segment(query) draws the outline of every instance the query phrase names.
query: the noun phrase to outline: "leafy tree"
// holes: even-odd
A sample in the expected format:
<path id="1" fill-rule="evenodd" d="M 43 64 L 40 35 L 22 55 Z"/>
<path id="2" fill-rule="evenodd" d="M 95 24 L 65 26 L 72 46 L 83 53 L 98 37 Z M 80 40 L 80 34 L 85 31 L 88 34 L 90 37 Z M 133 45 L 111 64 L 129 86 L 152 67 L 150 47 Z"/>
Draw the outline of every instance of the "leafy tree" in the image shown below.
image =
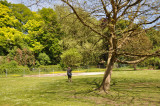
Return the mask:
<path id="1" fill-rule="evenodd" d="M 2 27 L 1 29 L 0 27 L 0 49 L 1 47 L 0 52 L 1 54 L 0 55 L 7 55 L 9 52 L 11 50 L 15 47 L 22 48 L 26 46 L 24 45 L 26 45 L 24 41 L 25 37 L 25 35 L 21 32 L 20 32 L 17 30 L 13 28 L 6 27 Z"/>
<path id="2" fill-rule="evenodd" d="M 12 13 L 12 10 L 7 7 L 8 6 L 2 5 L 0 2 L 0 12 L 1 10 L 0 15 L 0 28 L 5 27 L 15 27 L 19 25 L 19 22 L 18 21 Z"/>
<path id="3" fill-rule="evenodd" d="M 8 61 L 12 61 L 13 60 L 17 62 L 19 64 L 17 65 L 29 66 L 30 67 L 35 65 L 35 57 L 33 53 L 29 50 L 26 48 L 21 49 L 17 48 L 13 48 L 15 49 L 12 49 L 8 55 L 7 54 Z"/>
<path id="4" fill-rule="evenodd" d="M 60 55 L 62 50 L 60 44 L 59 45 L 60 39 L 62 37 L 60 37 L 62 33 L 61 33 L 59 25 L 57 22 L 56 17 L 56 13 L 52 10 L 54 9 L 47 8 L 43 8 L 43 9 L 38 11 L 38 13 L 33 13 L 34 19 L 28 21 L 24 26 L 25 31 L 28 33 L 28 43 L 31 48 L 30 49 L 35 52 L 37 57 L 40 52 L 44 52 L 44 53 L 48 54 L 52 64 L 57 64 L 60 60 Z"/>
<path id="5" fill-rule="evenodd" d="M 56 63 L 60 62 L 60 55 L 62 51 L 62 48 L 60 44 L 61 37 L 63 34 L 61 30 L 60 25 L 57 21 L 57 15 L 55 11 L 52 10 L 54 9 L 48 8 L 41 8 L 43 9 L 38 11 L 38 12 L 41 16 L 45 23 L 43 27 L 43 31 L 44 31 L 43 35 L 41 35 L 39 40 L 43 46 L 44 44 L 45 46 L 43 50 L 43 52 L 44 52 L 49 55 L 49 56 L 51 60 L 52 64 L 58 64 Z"/>
<path id="6" fill-rule="evenodd" d="M 147 36 L 150 38 L 153 45 L 153 51 L 160 49 L 160 39 L 159 34 L 160 36 L 160 31 L 157 29 L 153 29 L 153 28 L 147 31 Z M 154 69 L 159 68 L 160 68 L 159 65 L 160 67 L 160 57 L 153 57 L 148 59 L 143 63 L 141 64 L 145 64 L 145 66 L 151 67 L 151 65 Z"/>
<path id="7" fill-rule="evenodd" d="M 78 49 L 71 49 L 64 51 L 62 55 L 61 56 L 61 60 L 64 65 L 72 67 L 79 66 L 82 60 L 82 55 L 76 50 Z"/>
<path id="8" fill-rule="evenodd" d="M 26 45 L 23 39 L 25 38 L 24 34 L 16 29 L 14 28 L 17 28 L 19 24 L 18 20 L 15 17 L 12 13 L 12 10 L 7 7 L 8 6 L 2 5 L 0 2 L 0 12 L 1 10 L 0 15 L 0 49 L 1 47 L 0 51 L 0 55 L 7 55 L 9 52 L 9 50 L 13 49 L 15 46 L 19 48 L 21 48 L 25 46 Z"/>
<path id="9" fill-rule="evenodd" d="M 33 16 L 33 12 L 27 7 L 23 4 L 13 4 L 9 7 L 11 8 L 13 13 L 16 18 L 16 20 L 17 18 L 22 25 L 20 26 L 23 27 L 21 26 L 25 24 L 29 21 L 27 20 L 30 20 L 34 18 Z"/>
<path id="10" fill-rule="evenodd" d="M 61 41 L 64 50 L 67 50 L 72 48 L 76 48 L 81 54 L 83 58 L 82 59 L 82 64 L 84 65 L 93 64 L 97 64 L 99 60 L 99 56 L 103 54 L 104 53 L 102 45 L 102 41 L 101 37 L 98 36 L 94 33 L 88 28 L 83 26 L 83 24 L 78 20 L 77 20 L 75 15 L 71 13 L 69 8 L 65 6 L 56 6 L 56 11 L 58 15 L 59 22 L 61 23 L 62 30 L 64 33 L 64 35 L 62 37 L 62 43 Z M 83 13 L 84 18 L 87 22 L 87 20 L 91 20 L 95 22 L 99 22 L 97 20 L 89 16 L 88 17 L 84 17 L 88 15 L 86 11 L 85 13 L 84 11 L 80 9 L 77 11 L 81 11 L 81 15 Z M 97 42 L 96 44 L 95 46 L 95 42 Z"/>
<path id="11" fill-rule="evenodd" d="M 7 0 L 0 0 L 0 3 L 8 7 L 9 7 L 13 4 L 10 3 L 9 4 Z"/>
<path id="12" fill-rule="evenodd" d="M 17 62 L 13 60 L 14 61 L 11 61 L 7 63 L 3 64 L 0 64 L 0 74 L 6 73 L 6 72 L 7 71 L 7 73 L 13 73 L 15 74 L 15 71 L 17 71 L 16 68 L 18 67 L 18 63 Z M 6 70 L 7 69 L 12 69 L 12 72 L 11 70 Z M 16 69 L 13 69 L 14 68 Z"/>
<path id="13" fill-rule="evenodd" d="M 153 44 L 154 49 L 159 49 L 160 45 L 160 36 L 159 38 L 160 33 L 160 29 L 155 29 L 153 28 L 147 31 L 147 35 L 151 40 Z"/>
<path id="14" fill-rule="evenodd" d="M 24 26 L 24 27 L 28 32 L 26 39 L 26 41 L 27 41 L 31 51 L 32 51 L 38 54 L 38 53 L 42 51 L 44 47 L 40 42 L 39 39 L 39 35 L 42 35 L 44 33 L 43 29 L 42 25 L 43 27 L 44 21 L 37 21 L 33 19 L 34 20 L 29 20 Z"/>
<path id="15" fill-rule="evenodd" d="M 50 63 L 50 59 L 48 55 L 45 53 L 40 53 L 38 57 L 38 60 L 41 65 L 46 65 Z"/>

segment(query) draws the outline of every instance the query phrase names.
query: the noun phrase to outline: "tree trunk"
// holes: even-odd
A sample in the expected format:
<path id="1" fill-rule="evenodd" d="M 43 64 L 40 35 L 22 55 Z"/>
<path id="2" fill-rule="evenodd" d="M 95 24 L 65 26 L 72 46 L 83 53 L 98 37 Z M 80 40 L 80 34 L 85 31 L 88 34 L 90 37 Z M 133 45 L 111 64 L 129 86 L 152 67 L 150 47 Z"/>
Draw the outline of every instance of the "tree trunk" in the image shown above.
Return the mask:
<path id="1" fill-rule="evenodd" d="M 113 55 L 113 54 L 110 53 L 108 59 L 105 73 L 104 74 L 103 80 L 99 89 L 100 91 L 104 91 L 104 92 L 108 93 L 109 89 L 110 89 L 111 75 L 112 71 L 115 61 L 114 62 L 115 58 Z"/>
<path id="2" fill-rule="evenodd" d="M 137 65 L 138 64 L 134 64 L 133 66 L 134 70 L 137 70 L 137 67 L 136 69 Z"/>
<path id="3" fill-rule="evenodd" d="M 116 55 L 117 41 L 116 36 L 114 32 L 115 32 L 115 25 L 116 25 L 115 21 L 111 20 L 113 22 L 109 23 L 110 38 L 109 36 L 108 42 L 109 40 L 109 45 L 108 58 L 106 68 L 106 70 L 104 74 L 103 80 L 99 89 L 101 91 L 105 91 L 103 92 L 108 93 L 109 89 L 110 89 L 111 75 L 112 70 L 116 59 L 116 57 L 117 53 Z"/>

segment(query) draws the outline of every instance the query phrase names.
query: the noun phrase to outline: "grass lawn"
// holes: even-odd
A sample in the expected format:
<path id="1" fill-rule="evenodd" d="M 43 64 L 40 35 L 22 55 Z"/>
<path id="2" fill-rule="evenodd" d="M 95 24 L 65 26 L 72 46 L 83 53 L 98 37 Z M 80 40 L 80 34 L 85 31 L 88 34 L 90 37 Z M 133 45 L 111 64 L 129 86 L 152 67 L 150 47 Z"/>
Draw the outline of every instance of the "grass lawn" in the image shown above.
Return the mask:
<path id="1" fill-rule="evenodd" d="M 0 78 L 0 106 L 95 106 L 100 105 L 98 106 L 124 105 L 129 105 L 140 106 L 144 105 L 151 106 L 151 105 L 156 106 L 160 105 L 160 70 L 145 70 L 141 71 L 113 71 L 112 76 L 111 89 L 109 94 L 102 94 L 94 90 L 96 88 L 100 85 L 103 75 L 81 76 L 74 76 L 72 84 L 67 82 L 67 77 L 62 76 L 60 77 L 16 77 Z"/>

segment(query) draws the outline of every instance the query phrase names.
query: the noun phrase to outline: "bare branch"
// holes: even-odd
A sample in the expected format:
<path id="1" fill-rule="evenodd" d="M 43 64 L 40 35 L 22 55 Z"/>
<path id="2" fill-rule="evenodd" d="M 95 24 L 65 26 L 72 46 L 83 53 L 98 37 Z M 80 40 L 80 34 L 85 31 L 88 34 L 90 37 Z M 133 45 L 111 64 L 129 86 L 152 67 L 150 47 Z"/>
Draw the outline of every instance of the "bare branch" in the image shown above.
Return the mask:
<path id="1" fill-rule="evenodd" d="M 116 22 L 116 20 L 117 16 L 116 18 L 117 14 L 117 8 L 116 8 L 114 0 L 110 0 L 112 6 L 113 16 L 113 17 Z"/>
<path id="2" fill-rule="evenodd" d="M 149 22 L 140 23 L 139 25 L 147 24 L 151 24 L 159 20 L 160 18 L 160 16 L 157 17 L 157 18 Z"/>
<path id="3" fill-rule="evenodd" d="M 118 11 L 125 7 L 126 5 L 127 7 L 127 3 L 128 4 L 130 0 L 127 0 L 124 4 L 120 6 L 121 0 L 120 0 L 119 4 Z"/>
<path id="4" fill-rule="evenodd" d="M 104 12 L 105 10 L 106 17 L 108 17 L 109 19 L 110 15 L 110 14 L 106 8 L 106 6 L 103 0 L 101 0 L 101 2 L 103 6 Z"/>
<path id="5" fill-rule="evenodd" d="M 39 6 L 38 5 L 40 2 L 40 0 L 36 0 L 35 3 L 33 3 L 27 6 L 27 7 L 31 7 L 31 6 L 35 5 Z"/>
<path id="6" fill-rule="evenodd" d="M 126 4 L 119 9 L 120 11 L 123 7 L 128 6 L 126 7 L 122 13 L 117 19 L 119 19 L 126 14 L 126 11 L 131 7 L 138 4 L 139 3 L 143 1 L 144 0 L 136 0 L 136 2 L 134 2 L 134 3 L 127 6 L 128 2 L 129 3 L 130 0 L 127 2 L 126 3 Z"/>

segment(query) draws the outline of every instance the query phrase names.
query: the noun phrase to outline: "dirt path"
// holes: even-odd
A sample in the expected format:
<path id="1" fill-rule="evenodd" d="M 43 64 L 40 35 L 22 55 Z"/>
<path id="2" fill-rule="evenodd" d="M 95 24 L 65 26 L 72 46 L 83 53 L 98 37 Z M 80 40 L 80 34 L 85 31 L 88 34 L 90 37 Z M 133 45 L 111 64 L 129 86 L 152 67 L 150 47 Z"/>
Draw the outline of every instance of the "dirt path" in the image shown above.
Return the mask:
<path id="1" fill-rule="evenodd" d="M 26 75 L 23 77 L 48 77 L 61 76 L 66 76 L 66 73 L 57 73 L 59 74 L 55 73 L 57 74 L 47 74 L 33 75 Z M 95 75 L 104 74 L 104 72 L 87 72 L 83 73 L 72 73 L 73 76 L 77 76 L 86 75 Z"/>

